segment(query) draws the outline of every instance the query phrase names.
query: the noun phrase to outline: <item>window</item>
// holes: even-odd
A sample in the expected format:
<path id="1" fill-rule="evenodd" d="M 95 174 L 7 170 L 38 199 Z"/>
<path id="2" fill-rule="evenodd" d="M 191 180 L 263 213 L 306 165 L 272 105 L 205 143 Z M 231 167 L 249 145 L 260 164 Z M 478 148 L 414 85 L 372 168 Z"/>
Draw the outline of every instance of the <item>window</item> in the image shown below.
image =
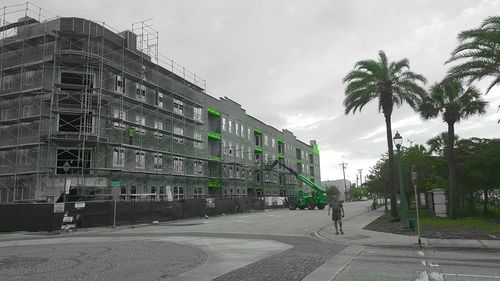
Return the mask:
<path id="1" fill-rule="evenodd" d="M 145 101 L 146 99 L 146 86 L 138 83 L 136 83 L 136 97 L 138 100 Z"/>
<path id="2" fill-rule="evenodd" d="M 252 160 L 253 159 L 251 151 L 251 147 L 248 147 L 248 160 Z"/>
<path id="3" fill-rule="evenodd" d="M 229 155 L 233 155 L 233 151 L 232 144 L 230 141 L 228 144 L 228 153 Z"/>
<path id="4" fill-rule="evenodd" d="M 229 133 L 233 133 L 232 126 L 232 120 L 228 120 L 228 129 Z"/>
<path id="5" fill-rule="evenodd" d="M 223 139 L 222 141 L 222 153 L 225 155 L 227 155 L 228 149 L 227 151 L 226 143 Z"/>
<path id="6" fill-rule="evenodd" d="M 240 154 L 239 149 L 239 144 L 235 144 L 235 155 L 238 159 Z"/>
<path id="7" fill-rule="evenodd" d="M 193 197 L 195 198 L 199 197 L 203 197 L 204 195 L 204 191 L 203 187 L 194 187 L 193 190 Z"/>
<path id="8" fill-rule="evenodd" d="M 250 128 L 247 128 L 247 137 L 250 141 L 251 139 L 251 132 Z"/>
<path id="9" fill-rule="evenodd" d="M 261 146 L 261 135 L 256 134 L 255 137 L 255 145 L 257 146 Z"/>
<path id="10" fill-rule="evenodd" d="M 126 112 L 122 110 L 116 109 L 114 109 L 113 112 L 113 117 L 122 120 L 126 120 Z M 125 129 L 125 125 L 121 122 L 114 122 L 113 124 L 115 128 L 124 129 Z"/>
<path id="11" fill-rule="evenodd" d="M 164 103 L 163 100 L 163 93 L 159 92 L 156 92 L 155 103 L 156 106 L 160 108 L 163 108 Z"/>
<path id="12" fill-rule="evenodd" d="M 184 105 L 182 101 L 175 99 L 173 99 L 173 103 L 174 109 L 173 107 L 174 113 L 181 115 L 183 115 L 183 111 Z"/>
<path id="13" fill-rule="evenodd" d="M 278 142 L 278 153 L 280 154 L 284 154 L 284 150 L 283 145 L 282 143 Z"/>
<path id="14" fill-rule="evenodd" d="M 173 172 L 176 173 L 184 173 L 184 158 L 176 156 L 174 156 L 173 159 Z"/>
<path id="15" fill-rule="evenodd" d="M 158 153 L 155 153 L 153 157 L 153 165 L 155 170 L 162 170 L 163 168 L 163 155 Z"/>
<path id="16" fill-rule="evenodd" d="M 145 169 L 145 152 L 141 151 L 136 151 L 135 156 L 135 167 L 139 169 Z"/>
<path id="17" fill-rule="evenodd" d="M 2 110 L 1 108 L 0 115 L 0 120 L 10 120 L 8 119 L 12 118 L 12 110 L 9 108 L 3 108 Z"/>
<path id="18" fill-rule="evenodd" d="M 174 134 L 181 135 L 185 134 L 184 133 L 183 128 L 177 127 L 174 126 Z M 184 144 L 184 138 L 176 136 L 174 136 L 174 142 L 178 143 L 179 144 Z"/>
<path id="19" fill-rule="evenodd" d="M 202 109 L 200 108 L 194 107 L 193 110 L 193 119 L 197 121 L 202 122 Z"/>
<path id="20" fill-rule="evenodd" d="M 154 136 L 158 138 L 162 138 L 163 137 L 163 133 L 160 131 L 163 131 L 163 122 L 156 120 L 154 122 L 154 128 L 157 130 L 154 132 Z"/>
<path id="21" fill-rule="evenodd" d="M 124 167 L 125 165 L 125 149 L 123 148 L 113 148 L 113 166 L 118 167 Z"/>
<path id="22" fill-rule="evenodd" d="M 260 153 L 255 153 L 255 158 L 257 166 L 258 165 L 260 165 L 261 155 Z"/>
<path id="23" fill-rule="evenodd" d="M 271 144 L 272 148 L 275 148 L 275 139 L 273 138 L 271 138 Z"/>
<path id="24" fill-rule="evenodd" d="M 269 140 L 268 142 L 269 139 L 267 135 L 264 135 L 264 144 L 265 146 L 269 146 Z"/>
<path id="25" fill-rule="evenodd" d="M 235 122 L 235 133 L 238 137 L 239 135 L 239 124 Z"/>
<path id="26" fill-rule="evenodd" d="M 28 158 L 29 153 L 29 149 L 20 149 L 18 150 L 19 154 L 19 164 L 21 165 L 25 165 L 30 163 L 29 159 Z"/>
<path id="27" fill-rule="evenodd" d="M 193 163 L 193 169 L 194 175 L 203 175 L 203 164 L 202 160 L 194 160 Z"/>
<path id="28" fill-rule="evenodd" d="M 224 117 L 222 117 L 222 130 L 226 131 L 226 118 Z"/>
<path id="29" fill-rule="evenodd" d="M 181 137 L 174 136 L 173 138 L 175 143 L 180 144 L 184 144 L 184 139 L 185 138 Z"/>
<path id="30" fill-rule="evenodd" d="M 203 147 L 202 138 L 202 134 L 198 132 L 194 132 L 193 137 L 198 141 L 193 142 L 193 144 L 194 148 L 198 149 L 202 149 Z"/>
<path id="31" fill-rule="evenodd" d="M 249 167 L 248 169 L 247 167 L 247 178 L 248 180 L 252 180 L 253 174 L 253 169 Z"/>
<path id="32" fill-rule="evenodd" d="M 174 134 L 180 135 L 184 135 L 183 128 L 178 127 L 174 126 Z"/>
<path id="33" fill-rule="evenodd" d="M 33 86 L 34 84 L 35 71 L 33 70 L 29 71 L 24 71 L 22 79 L 23 79 L 22 84 L 23 88 L 28 88 Z"/>
<path id="34" fill-rule="evenodd" d="M 145 117 L 140 115 L 136 115 L 136 124 L 140 125 L 141 126 L 146 126 L 146 119 Z M 146 132 L 146 130 L 142 127 L 136 127 L 136 132 L 139 134 L 145 134 Z"/>
<path id="35" fill-rule="evenodd" d="M 244 127 L 242 123 L 240 130 L 241 128 L 241 137 L 244 138 Z"/>
<path id="36" fill-rule="evenodd" d="M 125 93 L 125 86 L 124 88 L 125 82 L 124 77 L 120 75 L 115 75 L 115 91 L 119 93 Z"/>
<path id="37" fill-rule="evenodd" d="M 179 200 L 184 198 L 184 188 L 182 187 L 174 186 L 173 199 L 175 200 Z"/>
<path id="38" fill-rule="evenodd" d="M 14 88 L 14 84 L 15 80 L 14 75 L 7 75 L 3 77 L 3 90 L 13 90 Z"/>
<path id="39" fill-rule="evenodd" d="M 241 151 L 240 155 L 243 160 L 244 158 L 244 153 L 245 149 L 244 145 L 241 145 L 241 148 L 240 153 Z"/>

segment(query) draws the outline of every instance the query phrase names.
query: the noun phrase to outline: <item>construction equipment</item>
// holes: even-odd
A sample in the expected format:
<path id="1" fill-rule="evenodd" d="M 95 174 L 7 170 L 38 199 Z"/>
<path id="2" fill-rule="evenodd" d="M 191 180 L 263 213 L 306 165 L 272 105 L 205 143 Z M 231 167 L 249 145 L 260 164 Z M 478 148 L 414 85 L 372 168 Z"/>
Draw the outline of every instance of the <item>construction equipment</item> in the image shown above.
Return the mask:
<path id="1" fill-rule="evenodd" d="M 306 190 L 299 190 L 295 196 L 289 196 L 287 199 L 288 208 L 294 211 L 297 207 L 302 210 L 306 208 L 306 207 L 311 210 L 315 209 L 316 206 L 319 209 L 324 209 L 327 204 L 327 198 L 325 189 L 320 186 L 309 179 L 305 176 L 288 167 L 279 160 L 276 160 L 266 169 L 271 170 L 277 165 L 279 165 L 287 170 L 292 174 L 298 179 L 313 189 L 312 191 Z"/>

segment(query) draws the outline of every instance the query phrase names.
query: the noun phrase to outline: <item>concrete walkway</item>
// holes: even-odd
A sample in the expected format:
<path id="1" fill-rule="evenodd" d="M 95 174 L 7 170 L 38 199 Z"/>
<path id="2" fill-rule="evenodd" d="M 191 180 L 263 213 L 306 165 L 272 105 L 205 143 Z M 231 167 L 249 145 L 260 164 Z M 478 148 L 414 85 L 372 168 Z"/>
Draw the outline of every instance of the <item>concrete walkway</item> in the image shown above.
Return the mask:
<path id="1" fill-rule="evenodd" d="M 316 231 L 315 235 L 321 238 L 349 245 L 379 246 L 390 247 L 409 247 L 418 246 L 418 239 L 416 235 L 403 235 L 366 230 L 362 228 L 384 214 L 384 208 L 378 208 L 378 209 L 344 220 L 344 224 L 343 228 L 345 235 L 335 235 L 333 223 L 323 227 Z M 500 250 L 500 240 L 477 240 L 455 239 L 434 239 L 422 238 L 421 240 L 423 247 L 440 248 L 455 248 L 478 249 L 493 249 Z"/>

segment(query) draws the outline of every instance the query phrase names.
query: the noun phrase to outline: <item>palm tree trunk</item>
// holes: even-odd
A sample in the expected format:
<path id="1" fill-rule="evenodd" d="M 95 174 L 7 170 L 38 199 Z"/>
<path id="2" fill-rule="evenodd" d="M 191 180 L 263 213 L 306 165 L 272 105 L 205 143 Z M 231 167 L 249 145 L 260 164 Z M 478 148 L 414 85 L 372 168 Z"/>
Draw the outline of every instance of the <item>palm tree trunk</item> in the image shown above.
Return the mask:
<path id="1" fill-rule="evenodd" d="M 391 215 L 391 222 L 399 218 L 397 207 L 395 179 L 394 155 L 392 138 L 391 115 L 389 114 L 384 114 L 386 126 L 387 139 L 389 159 L 389 189 L 390 193 Z"/>
<path id="2" fill-rule="evenodd" d="M 455 155 L 454 148 L 454 123 L 448 122 L 448 142 L 447 146 L 448 154 L 448 163 L 449 173 L 448 188 L 449 200 L 448 198 L 449 206 L 449 216 L 452 220 L 457 218 L 457 207 L 458 201 L 455 178 L 456 165 L 455 160 L 454 153 Z"/>

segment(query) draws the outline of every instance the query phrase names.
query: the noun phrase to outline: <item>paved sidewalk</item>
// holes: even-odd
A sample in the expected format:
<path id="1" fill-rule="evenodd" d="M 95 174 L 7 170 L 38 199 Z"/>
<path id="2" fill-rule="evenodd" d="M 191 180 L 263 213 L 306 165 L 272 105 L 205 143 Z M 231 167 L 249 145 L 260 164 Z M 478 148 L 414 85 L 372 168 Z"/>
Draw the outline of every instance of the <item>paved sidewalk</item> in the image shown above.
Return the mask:
<path id="1" fill-rule="evenodd" d="M 414 246 L 418 246 L 418 239 L 416 235 L 403 235 L 366 230 L 362 229 L 367 225 L 377 218 L 384 214 L 384 208 L 378 208 L 378 209 L 350 218 L 345 219 L 343 228 L 345 235 L 335 235 L 333 223 L 323 227 L 314 233 L 316 236 L 340 243 L 349 244 L 371 246 L 402 247 L 406 246 L 410 247 Z M 500 250 L 500 240 L 476 240 L 454 239 L 435 239 L 421 238 L 423 247 L 454 248 L 481 249 L 491 249 Z"/>

